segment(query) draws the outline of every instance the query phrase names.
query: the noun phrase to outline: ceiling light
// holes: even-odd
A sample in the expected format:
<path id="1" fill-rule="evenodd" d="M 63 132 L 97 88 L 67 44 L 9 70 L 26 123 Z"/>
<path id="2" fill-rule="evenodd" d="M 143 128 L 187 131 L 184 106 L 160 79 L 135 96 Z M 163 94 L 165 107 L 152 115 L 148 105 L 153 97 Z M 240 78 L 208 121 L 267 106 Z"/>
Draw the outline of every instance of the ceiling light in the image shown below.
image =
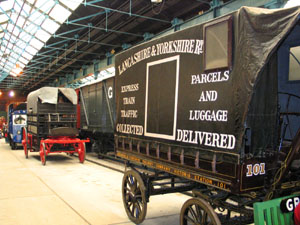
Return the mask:
<path id="1" fill-rule="evenodd" d="M 163 1 L 161 0 L 151 0 L 152 3 L 161 3 Z"/>
<path id="2" fill-rule="evenodd" d="M 15 94 L 14 91 L 11 90 L 9 93 L 9 97 L 14 97 Z"/>

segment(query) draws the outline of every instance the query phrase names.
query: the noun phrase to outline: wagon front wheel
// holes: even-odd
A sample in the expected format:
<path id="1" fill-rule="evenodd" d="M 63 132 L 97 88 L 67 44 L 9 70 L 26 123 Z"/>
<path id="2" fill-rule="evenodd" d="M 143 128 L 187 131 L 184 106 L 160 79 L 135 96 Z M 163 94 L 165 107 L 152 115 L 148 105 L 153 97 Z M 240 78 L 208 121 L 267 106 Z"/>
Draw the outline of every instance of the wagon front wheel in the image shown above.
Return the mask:
<path id="1" fill-rule="evenodd" d="M 23 147 L 24 149 L 25 157 L 28 158 L 28 141 L 27 132 L 26 128 L 23 128 L 23 130 L 22 135 L 23 133 L 22 140 Z"/>
<path id="2" fill-rule="evenodd" d="M 217 215 L 214 211 L 212 207 L 205 201 L 203 199 L 197 198 L 193 198 L 188 200 L 187 200 L 182 207 L 180 214 L 180 225 L 221 225 L 221 223 Z"/>
<path id="3" fill-rule="evenodd" d="M 122 197 L 125 210 L 130 220 L 135 223 L 138 224 L 143 222 L 145 218 L 147 210 L 147 204 L 145 190 L 145 186 L 143 181 L 139 173 L 133 170 L 129 170 L 124 174 L 122 184 Z"/>
<path id="4" fill-rule="evenodd" d="M 45 167 L 46 163 L 46 152 L 45 143 L 41 143 L 40 146 L 40 158 L 43 166 L 44 165 Z"/>
<path id="5" fill-rule="evenodd" d="M 80 143 L 80 146 L 78 154 L 79 160 L 80 163 L 84 163 L 85 159 L 86 152 L 85 143 Z"/>

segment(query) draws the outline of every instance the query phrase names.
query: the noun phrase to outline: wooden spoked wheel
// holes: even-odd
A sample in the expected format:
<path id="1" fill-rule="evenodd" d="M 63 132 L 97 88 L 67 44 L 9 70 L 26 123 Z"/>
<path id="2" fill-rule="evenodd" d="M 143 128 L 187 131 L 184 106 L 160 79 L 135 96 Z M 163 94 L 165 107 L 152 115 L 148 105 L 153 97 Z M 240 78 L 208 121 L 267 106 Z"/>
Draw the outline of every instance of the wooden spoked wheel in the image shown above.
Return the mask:
<path id="1" fill-rule="evenodd" d="M 28 158 L 28 142 L 27 131 L 25 127 L 24 126 L 22 133 L 22 142 L 25 155 L 26 158 Z"/>
<path id="2" fill-rule="evenodd" d="M 138 224 L 143 222 L 145 218 L 147 210 L 147 204 L 145 194 L 145 186 L 143 181 L 139 173 L 133 170 L 129 170 L 124 174 L 122 184 L 122 197 L 125 210 L 130 220 L 135 223 Z"/>
<path id="3" fill-rule="evenodd" d="M 40 158 L 43 166 L 44 165 L 45 167 L 46 163 L 46 152 L 45 143 L 42 142 L 40 145 Z"/>
<path id="4" fill-rule="evenodd" d="M 180 215 L 180 225 L 221 225 L 221 223 L 217 215 L 214 211 L 212 207 L 207 202 L 202 199 L 198 198 L 193 198 L 188 200 L 187 200 L 182 207 Z"/>
<path id="5" fill-rule="evenodd" d="M 86 151 L 85 143 L 84 142 L 79 144 L 80 145 L 78 151 L 79 162 L 82 163 L 84 163 L 85 159 Z"/>

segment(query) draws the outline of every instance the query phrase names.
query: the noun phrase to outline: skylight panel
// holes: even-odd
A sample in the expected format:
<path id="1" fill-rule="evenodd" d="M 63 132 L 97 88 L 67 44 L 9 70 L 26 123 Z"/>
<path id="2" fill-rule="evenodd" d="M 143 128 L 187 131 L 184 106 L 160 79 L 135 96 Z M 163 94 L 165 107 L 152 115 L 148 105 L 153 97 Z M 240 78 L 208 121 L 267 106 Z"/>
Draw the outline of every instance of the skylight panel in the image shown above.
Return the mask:
<path id="1" fill-rule="evenodd" d="M 0 14 L 0 23 L 2 23 L 8 21 L 8 19 L 7 15 L 3 14 Z M 0 7 L 1 7 L 1 6 L 0 5 Z"/>
<path id="2" fill-rule="evenodd" d="M 49 15 L 53 18 L 60 23 L 63 23 L 71 14 L 72 13 L 59 4 L 56 4 L 52 11 L 51 11 Z"/>
<path id="3" fill-rule="evenodd" d="M 11 70 L 4 67 L 4 71 L 7 73 L 9 73 L 9 70 Z"/>
<path id="4" fill-rule="evenodd" d="M 18 37 L 18 36 L 20 33 L 18 28 L 16 27 L 13 32 L 14 36 L 17 37 Z M 15 38 L 14 37 L 14 39 L 15 39 Z"/>
<path id="5" fill-rule="evenodd" d="M 29 60 L 25 59 L 24 57 L 20 57 L 19 60 L 21 62 L 25 64 L 25 65 L 28 64 Z"/>
<path id="6" fill-rule="evenodd" d="M 8 72 L 12 69 L 6 65 L 4 67 L 4 71 L 8 73 L 10 73 Z"/>
<path id="7" fill-rule="evenodd" d="M 20 15 L 16 22 L 17 25 L 21 28 L 22 28 L 25 22 L 25 19 L 21 16 Z"/>
<path id="8" fill-rule="evenodd" d="M 25 17 L 26 19 L 30 14 L 30 10 L 32 9 L 29 5 L 25 3 L 23 7 L 23 10 L 21 11 L 21 15 Z"/>
<path id="9" fill-rule="evenodd" d="M 33 10 L 33 11 L 30 15 L 28 19 L 32 22 L 35 22 L 37 24 L 41 24 L 36 21 L 40 20 L 40 18 L 44 19 L 44 17 L 41 13 L 36 10 Z"/>
<path id="10" fill-rule="evenodd" d="M 16 59 L 20 56 L 14 52 L 11 52 L 11 57 L 15 59 Z"/>
<path id="11" fill-rule="evenodd" d="M 14 1 L 5 1 L 1 2 L 1 7 L 4 11 L 8 11 L 8 10 L 12 9 Z"/>
<path id="12" fill-rule="evenodd" d="M 33 55 L 31 55 L 26 52 L 25 51 L 22 55 L 23 57 L 30 61 L 33 57 Z"/>
<path id="13" fill-rule="evenodd" d="M 20 35 L 20 39 L 26 43 L 30 41 L 32 38 L 32 36 L 24 32 L 23 32 L 21 36 Z"/>
<path id="14" fill-rule="evenodd" d="M 13 46 L 12 43 L 8 43 L 7 47 L 9 50 L 12 49 Z"/>
<path id="15" fill-rule="evenodd" d="M 14 44 L 15 44 L 17 40 L 15 35 L 11 35 L 10 40 L 11 43 Z"/>
<path id="16" fill-rule="evenodd" d="M 9 22 L 13 21 L 15 23 L 18 18 L 18 13 L 11 13 L 9 16 L 10 19 Z M 6 16 L 5 14 L 6 18 L 8 18 L 7 15 Z"/>
<path id="17" fill-rule="evenodd" d="M 22 55 L 21 54 L 23 51 L 22 52 L 21 47 L 20 49 L 17 42 L 13 49 L 13 51 L 17 53 L 18 55 Z"/>
<path id="18" fill-rule="evenodd" d="M 52 9 L 55 4 L 56 3 L 52 0 L 38 0 L 35 5 L 37 8 L 41 10 L 47 14 L 48 14 L 51 9 Z"/>
<path id="19" fill-rule="evenodd" d="M 38 28 L 37 27 L 37 26 L 32 23 L 28 23 L 28 25 L 23 29 L 25 30 L 29 33 L 33 35 L 35 34 Z"/>
<path id="20" fill-rule="evenodd" d="M 61 0 L 59 1 L 68 7 L 72 10 L 74 11 L 77 7 L 81 4 L 82 0 Z"/>
<path id="21" fill-rule="evenodd" d="M 25 48 L 27 44 L 21 39 L 19 39 L 17 43 L 18 47 L 22 48 L 21 49 Z"/>
<path id="22" fill-rule="evenodd" d="M 10 34 L 9 33 L 5 33 L 4 38 L 4 39 L 8 41 L 10 37 Z"/>
<path id="23" fill-rule="evenodd" d="M 7 30 L 10 32 L 12 32 L 15 26 L 14 25 L 9 23 L 7 27 Z"/>
<path id="24" fill-rule="evenodd" d="M 6 38 L 6 36 L 5 34 L 3 41 L 2 39 L 2 43 L 1 44 L 6 47 L 6 46 L 8 42 Z"/>
<path id="25" fill-rule="evenodd" d="M 19 13 L 21 11 L 21 7 L 23 3 L 19 1 L 16 1 L 13 7 L 14 10 Z"/>
<path id="26" fill-rule="evenodd" d="M 43 23 L 46 18 L 46 16 L 42 14 L 40 14 L 40 16 L 35 20 L 31 22 L 35 22 L 33 23 L 39 26 Z"/>
<path id="27" fill-rule="evenodd" d="M 56 31 L 59 27 L 59 24 L 58 24 L 50 19 L 46 19 L 44 23 L 42 24 L 42 28 L 46 30 L 50 33 L 52 34 L 56 32 Z"/>
<path id="28" fill-rule="evenodd" d="M 7 48 L 5 49 L 5 53 L 9 55 L 10 54 L 10 50 L 11 49 Z"/>
<path id="29" fill-rule="evenodd" d="M 26 48 L 26 52 L 27 50 L 30 54 L 34 55 L 39 51 L 31 46 L 29 46 Z"/>
<path id="30" fill-rule="evenodd" d="M 23 69 L 25 66 L 22 62 L 18 61 L 19 67 Z"/>
<path id="31" fill-rule="evenodd" d="M 35 38 L 30 41 L 30 45 L 31 45 L 37 49 L 41 49 L 44 45 L 44 43 L 40 41 Z"/>
<path id="32" fill-rule="evenodd" d="M 2 38 L 4 36 L 4 32 L 0 32 L 0 38 Z"/>
<path id="33" fill-rule="evenodd" d="M 7 67 L 5 68 L 13 67 L 14 66 L 14 62 L 11 62 L 11 59 L 7 60 L 6 63 Z"/>
<path id="34" fill-rule="evenodd" d="M 51 36 L 50 34 L 46 32 L 42 29 L 41 29 L 37 31 L 35 35 L 36 37 L 44 42 L 48 42 L 47 41 Z"/>
<path id="35" fill-rule="evenodd" d="M 8 61 L 12 63 L 13 64 L 15 64 L 17 60 L 16 58 L 11 55 L 8 59 Z"/>

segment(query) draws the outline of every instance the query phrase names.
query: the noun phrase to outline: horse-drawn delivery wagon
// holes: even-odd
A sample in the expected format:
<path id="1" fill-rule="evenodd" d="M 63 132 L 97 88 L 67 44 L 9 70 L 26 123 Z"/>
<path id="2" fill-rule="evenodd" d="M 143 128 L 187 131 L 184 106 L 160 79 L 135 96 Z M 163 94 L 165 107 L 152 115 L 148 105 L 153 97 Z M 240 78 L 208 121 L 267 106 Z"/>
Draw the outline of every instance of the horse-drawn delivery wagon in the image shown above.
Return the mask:
<path id="1" fill-rule="evenodd" d="M 239 213 L 238 224 L 245 224 L 253 219 L 252 203 L 295 193 L 300 191 L 299 174 L 300 120 L 300 78 L 299 74 L 300 38 L 299 8 L 275 10 L 244 7 L 237 11 L 217 19 L 179 31 L 139 45 L 121 53 L 116 56 L 116 113 L 115 144 L 116 154 L 127 161 L 127 166 L 132 169 L 125 172 L 122 184 L 122 191 L 124 206 L 128 216 L 134 223 L 141 223 L 146 216 L 147 204 L 151 195 L 193 190 L 194 197 L 183 205 L 180 216 L 181 224 L 226 224 L 226 221 L 234 225 L 234 220 L 227 220 L 233 211 Z M 142 172 L 137 165 L 147 170 Z M 215 213 L 217 207 L 221 213 Z"/>
<path id="2" fill-rule="evenodd" d="M 79 160 L 82 164 L 85 159 L 85 143 L 90 140 L 82 140 L 78 138 L 77 122 L 76 110 L 78 98 L 74 89 L 67 88 L 44 87 L 30 93 L 27 97 L 27 128 L 23 128 L 23 140 L 22 142 L 26 158 L 28 158 L 28 151 L 38 151 L 40 154 L 41 161 L 44 166 L 46 163 L 46 156 L 51 153 L 55 153 L 64 152 L 72 154 L 73 153 L 78 153 Z"/>

